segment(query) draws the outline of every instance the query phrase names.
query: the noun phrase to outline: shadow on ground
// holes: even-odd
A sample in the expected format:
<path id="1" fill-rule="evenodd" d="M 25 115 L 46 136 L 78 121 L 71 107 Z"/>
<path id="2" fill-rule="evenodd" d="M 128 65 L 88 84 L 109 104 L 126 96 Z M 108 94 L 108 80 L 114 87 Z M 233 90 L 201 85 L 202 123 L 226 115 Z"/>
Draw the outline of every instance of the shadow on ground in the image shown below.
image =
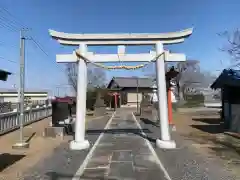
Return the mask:
<path id="1" fill-rule="evenodd" d="M 14 154 L 4 153 L 5 154 L 0 154 L 0 172 L 12 165 L 18 161 L 25 157 L 25 155 Z"/>
<path id="2" fill-rule="evenodd" d="M 224 132 L 224 128 L 222 124 L 215 124 L 211 125 L 207 124 L 209 125 L 191 125 L 192 127 L 202 131 L 205 132 L 212 134 L 217 134 L 222 133 Z"/>
<path id="3" fill-rule="evenodd" d="M 152 132 L 148 129 L 142 129 L 131 128 L 127 129 L 90 129 L 86 131 L 86 134 L 89 135 L 94 135 L 103 133 L 106 134 L 132 134 L 139 135 L 139 136 L 148 140 L 152 142 L 156 142 L 156 139 L 150 137 L 145 134 L 146 133 L 150 133 Z"/>
<path id="4" fill-rule="evenodd" d="M 223 133 L 224 131 L 224 125 L 222 121 L 221 123 L 221 119 L 217 117 L 216 118 L 210 117 L 204 117 L 200 118 L 192 118 L 193 121 L 201 123 L 202 124 L 194 124 L 190 126 L 194 128 L 195 128 L 204 132 L 206 132 L 212 134 L 216 134 Z"/>
<path id="5" fill-rule="evenodd" d="M 138 134 L 143 132 L 148 133 L 152 132 L 147 129 L 141 129 L 143 130 L 130 128 L 128 129 L 90 129 L 85 132 L 90 135 L 93 134 L 107 133 L 110 134 Z"/>
<path id="6" fill-rule="evenodd" d="M 36 132 L 32 133 L 27 139 L 26 142 L 29 143 L 36 134 Z"/>
<path id="7" fill-rule="evenodd" d="M 210 156 L 211 158 L 211 155 L 217 156 L 224 160 L 226 160 L 229 165 L 233 164 L 236 165 L 240 165 L 240 148 L 233 144 L 231 143 L 229 139 L 224 139 L 220 138 L 223 134 L 222 135 L 223 129 L 223 124 L 206 124 L 204 125 L 190 125 L 194 128 L 201 130 L 203 133 L 194 132 L 190 133 L 187 135 L 183 135 L 185 138 L 185 140 L 189 140 L 193 142 L 193 144 L 197 144 L 197 148 L 199 149 L 204 148 L 202 149 L 207 148 L 212 151 L 209 151 Z M 211 134 L 206 134 L 209 133 Z"/>
<path id="8" fill-rule="evenodd" d="M 212 150 L 216 152 L 216 155 L 223 157 L 221 158 L 226 158 L 226 154 L 229 154 L 230 152 L 234 152 L 238 155 L 237 157 L 239 165 L 240 163 L 240 158 L 239 160 L 240 153 L 240 149 L 234 148 L 227 146 L 226 146 L 222 144 L 221 145 L 223 146 L 215 147 L 211 147 Z"/>
<path id="9" fill-rule="evenodd" d="M 69 179 L 69 180 L 73 178 L 73 175 L 69 174 L 66 174 L 54 172 L 49 172 L 45 174 L 50 178 L 50 180 L 68 179 Z M 74 178 L 89 180 L 105 180 L 106 178 L 106 177 L 103 176 L 105 175 L 100 176 L 95 173 L 89 176 L 84 175 L 80 176 L 74 176 Z M 116 179 L 108 178 L 106 179 L 111 180 L 118 180 Z"/>
<path id="10" fill-rule="evenodd" d="M 145 118 L 140 118 L 141 121 L 145 124 L 147 124 L 152 125 L 156 127 L 160 127 L 157 123 Z"/>
<path id="11" fill-rule="evenodd" d="M 193 121 L 202 122 L 208 124 L 221 124 L 222 122 L 220 118 L 209 118 L 205 117 L 203 118 L 192 118 Z"/>

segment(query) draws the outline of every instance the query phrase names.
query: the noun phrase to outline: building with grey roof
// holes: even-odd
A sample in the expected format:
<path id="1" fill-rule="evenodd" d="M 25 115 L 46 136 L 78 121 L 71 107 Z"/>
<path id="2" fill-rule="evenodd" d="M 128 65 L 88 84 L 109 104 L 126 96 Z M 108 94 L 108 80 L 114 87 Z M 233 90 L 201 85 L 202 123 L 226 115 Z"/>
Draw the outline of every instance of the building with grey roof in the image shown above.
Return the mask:
<path id="1" fill-rule="evenodd" d="M 155 82 L 153 78 L 141 77 L 113 77 L 110 81 L 107 87 L 109 89 L 114 91 L 114 90 L 118 91 L 120 95 L 118 98 L 121 106 L 137 106 L 137 103 L 140 103 L 142 100 L 143 94 L 146 93 L 152 93 L 153 87 L 153 86 Z M 138 88 L 138 92 L 137 94 L 137 90 Z"/>

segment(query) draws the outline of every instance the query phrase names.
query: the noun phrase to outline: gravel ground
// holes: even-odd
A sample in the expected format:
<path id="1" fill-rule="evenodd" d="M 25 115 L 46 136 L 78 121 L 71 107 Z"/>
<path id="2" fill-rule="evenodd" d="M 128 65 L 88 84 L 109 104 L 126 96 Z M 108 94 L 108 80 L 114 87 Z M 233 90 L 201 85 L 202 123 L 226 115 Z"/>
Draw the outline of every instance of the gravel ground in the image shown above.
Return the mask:
<path id="1" fill-rule="evenodd" d="M 56 147 L 61 144 L 62 140 L 57 138 L 55 139 L 46 138 L 42 137 L 42 133 L 45 127 L 49 126 L 49 122 L 51 121 L 51 118 L 46 118 L 46 119 L 36 122 L 25 127 L 23 133 L 25 140 L 29 140 L 30 148 L 21 150 L 12 149 L 12 145 L 16 143 L 19 139 L 19 130 L 14 131 L 10 133 L 0 136 L 0 142 L 1 146 L 0 151 L 0 180 L 14 180 L 18 179 L 24 171 L 33 166 L 41 159 L 50 155 L 54 149 Z"/>
<path id="2" fill-rule="evenodd" d="M 218 157 L 214 156 L 209 157 L 206 153 L 200 153 L 197 148 L 201 148 L 196 146 L 197 143 L 185 137 L 180 135 L 178 131 L 178 125 L 177 127 L 177 131 L 172 133 L 172 138 L 176 141 L 177 145 L 177 149 L 171 150 L 163 150 L 156 148 L 155 149 L 156 152 L 173 180 L 232 180 L 236 180 L 239 178 L 234 175 L 232 171 L 228 169 Z M 160 128 L 150 121 L 145 119 L 144 121 L 140 120 L 139 121 L 141 124 L 142 128 L 145 128 L 149 130 L 149 133 L 146 133 L 149 139 L 155 147 L 155 141 L 160 135 Z M 187 126 L 184 126 L 183 131 L 187 131 Z M 195 146 L 192 145 L 195 144 Z"/>

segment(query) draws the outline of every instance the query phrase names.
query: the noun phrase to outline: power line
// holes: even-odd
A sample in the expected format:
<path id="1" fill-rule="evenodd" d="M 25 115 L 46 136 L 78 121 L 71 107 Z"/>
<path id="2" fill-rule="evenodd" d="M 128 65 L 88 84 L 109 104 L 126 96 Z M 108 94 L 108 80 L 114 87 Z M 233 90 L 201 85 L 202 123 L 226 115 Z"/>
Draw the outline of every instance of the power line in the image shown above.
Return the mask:
<path id="1" fill-rule="evenodd" d="M 13 31 L 18 31 L 20 28 L 19 29 L 18 25 L 14 24 L 14 22 L 10 19 L 8 19 L 8 18 L 4 16 L 4 15 L 3 13 L 1 17 L 0 15 L 0 18 L 1 22 L 0 20 L 2 27 L 4 27 Z M 1 9 L 0 11 L 1 13 Z"/>
<path id="2" fill-rule="evenodd" d="M 15 16 L 5 8 L 4 7 L 0 7 L 0 28 L 4 28 L 14 32 L 18 32 L 19 30 L 24 31 L 24 28 L 22 27 L 26 27 L 23 23 L 16 18 L 16 16 Z M 47 56 L 49 58 L 50 58 L 49 54 L 46 52 L 41 44 L 35 37 L 31 36 L 28 38 L 25 36 L 23 37 L 27 40 L 31 40 L 35 46 L 36 47 L 41 50 L 41 52 Z M 5 57 L 0 57 L 0 59 L 3 59 L 13 63 L 17 63 L 17 62 L 7 59 L 3 58 Z M 65 70 L 61 68 L 60 68 L 57 63 L 57 67 L 59 67 L 61 71 L 61 72 L 65 72 Z M 0 41 L 0 45 L 4 45 L 5 43 Z"/>
<path id="3" fill-rule="evenodd" d="M 2 28 L 8 29 L 9 30 L 15 32 L 18 30 L 12 27 L 7 24 L 1 23 L 0 26 Z"/>
<path id="4" fill-rule="evenodd" d="M 38 40 L 36 40 L 31 36 L 30 40 L 32 40 L 37 47 L 47 56 L 49 57 L 48 53 L 43 49 L 39 42 L 36 41 Z"/>
<path id="5" fill-rule="evenodd" d="M 8 44 L 4 43 L 6 42 L 0 41 L 0 46 L 7 46 L 13 48 L 20 48 L 16 45 L 13 45 L 11 44 L 12 45 Z"/>
<path id="6" fill-rule="evenodd" d="M 14 63 L 18 63 L 16 61 L 10 60 L 3 57 L 0 57 L 0 59 L 1 59 Z"/>
<path id="7" fill-rule="evenodd" d="M 0 27 L 2 27 L 8 29 L 12 31 L 18 31 L 24 27 L 25 27 L 24 23 L 18 19 L 8 10 L 4 7 L 0 7 L 0 13 L 1 11 L 3 16 L 0 16 Z M 35 38 L 34 39 L 31 35 L 29 39 L 32 40 L 32 41 L 37 48 L 41 50 L 43 54 L 44 54 L 48 57 L 50 57 L 49 55 L 44 49 L 40 42 Z M 61 71 L 65 72 L 65 70 L 61 68 L 60 67 Z M 8 16 L 7 18 L 4 14 L 7 14 Z M 9 18 L 8 17 L 12 17 L 11 19 Z M 56 66 L 59 67 L 61 66 Z"/>
<path id="8" fill-rule="evenodd" d="M 25 26 L 10 12 L 4 7 L 0 7 L 0 14 L 1 12 L 2 16 L 0 16 L 1 23 L 0 26 L 1 28 L 5 28 L 7 29 L 16 32 L 14 31 L 18 31 L 23 27 Z"/>
<path id="9" fill-rule="evenodd" d="M 8 10 L 4 7 L 0 7 L 5 13 L 6 11 L 6 15 L 7 14 L 13 18 L 13 21 L 21 27 L 25 27 L 25 25 L 17 18 L 15 17 L 17 16 L 15 16 Z"/>
<path id="10" fill-rule="evenodd" d="M 7 23 L 9 24 L 7 25 L 15 29 L 20 29 L 20 27 L 19 26 L 15 24 L 13 20 L 6 18 L 8 17 L 2 16 L 0 18 L 2 21 L 2 22 Z M 1 13 L 1 9 L 0 11 Z"/>
<path id="11" fill-rule="evenodd" d="M 42 51 L 43 55 L 44 54 L 49 58 L 50 58 L 49 54 L 46 52 L 40 42 L 35 38 L 32 37 L 34 36 L 30 36 L 30 40 L 32 40 L 32 41 L 36 46 L 38 48 Z M 58 67 L 62 70 L 61 71 L 65 72 L 67 70 L 62 69 L 60 66 L 56 66 Z"/>

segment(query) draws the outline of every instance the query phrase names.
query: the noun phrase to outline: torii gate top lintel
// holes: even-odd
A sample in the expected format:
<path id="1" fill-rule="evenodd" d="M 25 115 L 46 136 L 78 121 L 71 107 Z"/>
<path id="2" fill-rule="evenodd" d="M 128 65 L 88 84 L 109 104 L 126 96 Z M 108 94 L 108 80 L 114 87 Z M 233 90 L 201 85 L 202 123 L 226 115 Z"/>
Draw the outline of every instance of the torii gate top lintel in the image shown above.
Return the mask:
<path id="1" fill-rule="evenodd" d="M 164 44 L 172 44 L 179 43 L 183 42 L 185 38 L 189 37 L 192 33 L 193 32 L 193 28 L 189 28 L 181 31 L 165 33 L 129 33 L 97 34 L 80 34 L 68 33 L 60 32 L 53 30 L 49 30 L 49 34 L 53 38 L 58 40 L 60 44 L 69 45 L 78 45 L 82 43 L 84 43 L 87 45 L 155 45 L 157 41 L 161 41 L 163 45 Z"/>

